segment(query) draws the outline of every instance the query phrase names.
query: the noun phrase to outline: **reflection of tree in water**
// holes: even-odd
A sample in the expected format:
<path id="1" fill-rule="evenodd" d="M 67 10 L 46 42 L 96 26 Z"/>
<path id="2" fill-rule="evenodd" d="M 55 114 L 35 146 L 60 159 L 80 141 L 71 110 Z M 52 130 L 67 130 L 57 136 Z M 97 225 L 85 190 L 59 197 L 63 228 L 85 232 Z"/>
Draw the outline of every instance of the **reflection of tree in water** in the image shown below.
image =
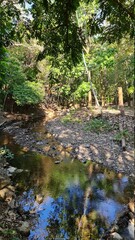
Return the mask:
<path id="1" fill-rule="evenodd" d="M 74 239 L 74 237 L 78 235 L 76 223 L 76 218 L 80 215 L 78 214 L 83 213 L 83 191 L 79 188 L 73 187 L 71 188 L 66 190 L 64 197 L 60 197 L 55 200 L 52 207 L 53 211 L 51 211 L 50 216 L 48 222 L 47 231 L 48 229 L 48 239 L 53 239 L 57 237 L 67 239 Z M 79 205 L 79 209 L 78 207 Z"/>
<path id="2" fill-rule="evenodd" d="M 86 198 L 88 197 L 89 189 L 86 190 L 85 198 L 84 196 L 84 192 L 79 188 L 73 187 L 69 189 L 68 188 L 66 193 L 65 194 L 64 198 L 62 197 L 57 198 L 52 204 L 52 210 L 49 217 L 47 227 L 48 237 L 45 239 L 53 239 L 58 238 L 69 239 L 74 240 L 75 238 L 80 239 L 98 239 L 99 236 L 102 232 L 103 226 L 105 227 L 107 226 L 105 220 L 105 218 L 100 216 L 95 210 L 90 211 L 86 216 L 85 212 L 86 212 L 85 208 L 87 208 L 87 202 Z"/>
<path id="3" fill-rule="evenodd" d="M 99 239 L 99 236 L 101 236 L 103 231 L 103 226 L 105 226 L 105 219 L 100 217 L 99 216 L 95 210 L 94 210 L 87 215 L 83 215 L 79 217 L 76 219 L 76 223 L 78 228 L 79 239 L 83 240 L 90 239 Z"/>

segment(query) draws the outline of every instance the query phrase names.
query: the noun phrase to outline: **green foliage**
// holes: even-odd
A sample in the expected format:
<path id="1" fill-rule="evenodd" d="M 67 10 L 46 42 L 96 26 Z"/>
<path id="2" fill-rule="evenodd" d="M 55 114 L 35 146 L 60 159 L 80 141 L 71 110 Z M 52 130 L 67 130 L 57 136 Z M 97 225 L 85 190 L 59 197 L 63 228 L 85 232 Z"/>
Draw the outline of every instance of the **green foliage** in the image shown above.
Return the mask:
<path id="1" fill-rule="evenodd" d="M 76 20 L 75 13 L 76 10 L 79 5 L 79 0 L 75 0 L 69 3 L 68 0 L 62 1 L 64 0 L 54 1 L 46 1 L 47 5 L 47 11 L 45 6 L 41 0 L 37 0 L 39 1 L 32 1 L 33 3 L 31 10 L 33 16 L 32 27 L 33 32 L 32 30 L 33 37 L 39 38 L 43 43 L 44 45 L 44 50 L 40 56 L 40 57 L 44 58 L 42 57 L 46 55 L 51 55 L 57 57 L 58 53 L 62 53 L 67 56 L 71 56 L 71 59 L 75 62 L 79 59 L 81 58 L 81 49 L 82 47 L 81 42 L 79 36 L 78 28 Z"/>
<path id="2" fill-rule="evenodd" d="M 1 147 L 0 150 L 0 158 L 4 157 L 8 159 L 13 159 L 14 158 L 14 154 L 5 146 L 6 147 Z"/>
<path id="3" fill-rule="evenodd" d="M 2 228 L 0 230 L 1 237 L 2 235 L 4 239 L 17 240 L 21 239 L 20 238 L 16 236 L 18 235 L 16 230 L 12 229 L 8 229 L 4 227 L 6 226 L 2 226 Z"/>
<path id="4" fill-rule="evenodd" d="M 84 129 L 86 131 L 90 131 L 98 133 L 101 132 L 107 132 L 112 130 L 112 127 L 108 121 L 103 119 L 91 119 L 90 121 L 85 124 Z"/>
<path id="5" fill-rule="evenodd" d="M 97 12 L 94 20 L 95 21 L 91 21 L 91 24 L 93 24 L 93 27 L 96 25 L 100 26 L 100 32 L 102 32 L 102 39 L 105 39 L 109 41 L 110 42 L 115 42 L 115 41 L 120 39 L 124 36 L 128 34 L 127 33 L 133 38 L 133 27 L 134 17 L 133 0 L 125 1 L 127 0 L 121 1 L 117 1 L 119 0 L 114 1 L 102 0 L 98 0 L 100 12 L 101 13 Z M 104 21 L 106 21 L 106 24 L 104 24 Z"/>
<path id="6" fill-rule="evenodd" d="M 132 86 L 128 88 L 128 91 L 129 95 L 133 94 L 135 90 L 134 86 Z"/>
<path id="7" fill-rule="evenodd" d="M 70 85 L 63 85 L 60 90 L 60 92 L 59 90 L 60 94 L 62 94 L 64 96 L 69 96 L 70 92 L 71 92 L 71 88 Z"/>
<path id="8" fill-rule="evenodd" d="M 0 37 L 0 43 L 7 46 L 11 41 L 16 39 L 20 40 L 25 37 L 37 37 L 44 45 L 44 51 L 40 54 L 40 58 L 46 55 L 51 55 L 57 57 L 60 52 L 68 57 L 70 56 L 73 63 L 81 60 L 81 56 L 82 48 L 85 43 L 84 35 L 91 35 L 100 34 L 100 37 L 110 42 L 114 42 L 119 39 L 128 34 L 133 38 L 133 22 L 134 18 L 133 7 L 133 0 L 127 1 L 126 0 L 120 1 L 97 0 L 87 1 L 75 0 L 71 1 L 67 0 L 52 1 L 46 0 L 29 0 L 27 1 L 30 5 L 29 11 L 25 0 L 18 0 L 14 1 L 2 0 L 0 7 L 0 24 L 1 28 Z M 76 18 L 76 13 L 77 9 L 82 14 L 78 16 L 81 21 L 80 28 L 78 25 Z M 79 10 L 83 8 L 83 11 Z"/>
<path id="9" fill-rule="evenodd" d="M 13 97 L 17 104 L 18 105 L 22 106 L 26 104 L 37 104 L 41 102 L 43 100 L 44 96 L 44 91 L 43 87 L 41 83 L 35 82 L 25 81 L 25 82 L 19 85 L 14 85 L 13 93 Z"/>
<path id="10" fill-rule="evenodd" d="M 44 95 L 44 88 L 42 84 L 35 81 L 37 72 L 35 67 L 36 61 L 36 54 L 38 54 L 38 49 L 37 45 L 30 47 L 31 46 L 25 45 L 21 45 L 19 53 L 18 47 L 12 47 L 8 52 L 3 46 L 0 50 L 1 55 L 0 56 L 0 89 L 1 103 L 5 106 L 7 97 L 10 97 L 10 99 L 14 99 L 17 105 L 24 106 L 22 105 L 29 104 L 36 104 L 40 103 L 43 99 Z M 33 50 L 35 46 L 36 50 L 37 48 L 37 52 L 32 53 L 32 48 Z M 27 80 L 29 79 L 30 81 Z"/>
<path id="11" fill-rule="evenodd" d="M 70 2 L 67 0 L 54 1 L 30 0 L 27 2 L 32 5 L 29 10 L 25 6 L 25 0 L 19 0 L 13 1 L 1 0 L 0 13 L 1 17 L 0 22 L 1 28 L 0 39 L 1 45 L 9 45 L 10 41 L 17 38 L 17 40 L 23 39 L 23 44 L 15 43 L 12 41 L 12 45 L 9 49 L 9 53 L 4 48 L 0 48 L 0 94 L 1 104 L 4 104 L 6 98 L 14 98 L 18 104 L 33 104 L 40 101 L 39 97 L 33 96 L 31 100 L 27 97 L 22 88 L 24 82 L 29 81 L 33 82 L 38 81 L 42 81 L 46 88 L 52 91 L 55 99 L 59 99 L 64 104 L 68 104 L 78 102 L 80 103 L 87 99 L 87 94 L 90 88 L 87 82 L 87 76 L 82 59 L 82 48 L 83 50 L 88 68 L 91 72 L 91 80 L 100 101 L 103 95 L 107 102 L 117 101 L 117 89 L 118 85 L 122 86 L 124 90 L 124 100 L 128 99 L 128 101 L 132 100 L 133 94 L 133 79 L 134 63 L 132 42 L 129 38 L 129 34 L 132 38 L 132 19 L 133 21 L 132 1 L 117 1 L 98 0 L 86 1 L 74 0 Z M 37 38 L 43 46 L 40 48 L 35 40 L 29 40 L 29 44 L 25 41 L 28 35 Z M 19 86 L 25 96 L 21 102 L 21 91 L 19 91 Z M 37 59 L 41 59 L 45 56 L 47 58 L 42 61 L 37 63 Z M 31 11 L 31 15 L 28 19 L 27 14 Z M 114 41 L 120 39 L 119 45 Z M 114 43 L 108 45 L 108 40 Z M 102 43 L 101 39 L 107 40 Z"/>
<path id="12" fill-rule="evenodd" d="M 114 140 L 117 141 L 121 141 L 123 137 L 125 138 L 129 138 L 130 136 L 130 135 L 128 130 L 124 130 L 121 132 L 119 132 L 114 136 Z"/>
<path id="13" fill-rule="evenodd" d="M 19 39 L 19 40 L 23 38 L 26 31 L 26 29 L 28 26 L 28 24 L 26 24 L 26 21 L 28 21 L 27 16 L 27 10 L 21 7 L 20 2 L 22 1 L 18 0 L 9 0 L 11 1 L 5 0 L 1 0 L 0 3 L 0 47 L 5 46 L 9 46 L 13 40 Z M 24 2 L 23 0 L 22 2 Z"/>
<path id="14" fill-rule="evenodd" d="M 78 86 L 76 90 L 73 94 L 73 98 L 77 101 L 79 101 L 85 97 L 86 97 L 88 93 L 90 90 L 90 83 L 88 82 L 81 81 L 83 82 Z"/>
<path id="15" fill-rule="evenodd" d="M 42 48 L 42 47 L 38 45 L 36 40 L 35 39 L 31 39 L 28 44 L 26 41 L 24 41 L 20 44 L 21 43 L 16 43 L 8 48 L 10 55 L 11 56 L 16 58 L 19 62 L 27 79 L 27 80 L 32 81 L 35 79 L 38 72 L 37 65 L 37 57 L 39 53 Z"/>
<path id="16" fill-rule="evenodd" d="M 12 57 L 10 56 L 8 51 L 3 47 L 1 48 L 0 49 L 0 54 L 1 52 L 0 59 L 0 90 L 1 100 L 5 101 L 4 100 L 9 94 L 12 95 L 13 93 L 13 88 L 14 84 L 19 84 L 25 81 L 26 78 L 24 73 L 23 72 L 22 68 L 18 60 L 14 57 Z"/>
<path id="17" fill-rule="evenodd" d="M 65 116 L 61 118 L 61 122 L 65 124 L 69 123 L 73 123 L 78 122 L 76 123 L 81 123 L 81 121 L 78 117 L 74 117 L 72 113 L 70 113 Z"/>

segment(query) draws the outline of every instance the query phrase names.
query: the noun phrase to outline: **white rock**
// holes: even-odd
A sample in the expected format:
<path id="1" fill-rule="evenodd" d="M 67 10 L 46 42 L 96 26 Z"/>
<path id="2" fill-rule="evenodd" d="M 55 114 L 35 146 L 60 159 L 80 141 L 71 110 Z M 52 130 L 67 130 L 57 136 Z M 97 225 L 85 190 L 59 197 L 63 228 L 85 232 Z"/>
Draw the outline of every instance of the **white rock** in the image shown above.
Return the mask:
<path id="1" fill-rule="evenodd" d="M 10 173 L 14 173 L 15 172 L 17 168 L 11 166 L 6 170 Z"/>

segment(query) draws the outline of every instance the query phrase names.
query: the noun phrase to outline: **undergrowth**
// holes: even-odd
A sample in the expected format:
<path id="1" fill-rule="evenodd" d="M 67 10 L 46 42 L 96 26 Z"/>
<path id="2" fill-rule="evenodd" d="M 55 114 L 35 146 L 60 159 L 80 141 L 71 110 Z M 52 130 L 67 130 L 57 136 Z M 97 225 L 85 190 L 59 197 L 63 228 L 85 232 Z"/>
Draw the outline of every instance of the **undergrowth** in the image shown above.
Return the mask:
<path id="1" fill-rule="evenodd" d="M 80 123 L 81 122 L 81 118 L 80 120 L 79 118 L 74 116 L 74 111 L 67 114 L 67 115 L 62 117 L 61 120 L 61 122 L 65 124 L 68 123 L 73 123 L 77 122 Z"/>
<path id="2" fill-rule="evenodd" d="M 113 130 L 113 128 L 109 122 L 107 120 L 103 119 L 92 119 L 84 125 L 84 130 L 86 131 L 90 131 L 98 133 L 101 132 L 107 132 Z"/>

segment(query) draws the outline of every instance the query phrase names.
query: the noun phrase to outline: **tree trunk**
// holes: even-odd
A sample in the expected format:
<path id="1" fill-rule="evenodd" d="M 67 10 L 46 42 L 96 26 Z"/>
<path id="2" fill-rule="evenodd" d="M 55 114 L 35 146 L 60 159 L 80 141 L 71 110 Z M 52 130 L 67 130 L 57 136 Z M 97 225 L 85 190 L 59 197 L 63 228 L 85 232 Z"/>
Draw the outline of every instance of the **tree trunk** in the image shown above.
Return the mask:
<path id="1" fill-rule="evenodd" d="M 82 53 L 84 65 L 87 73 L 88 79 L 89 84 L 90 82 L 90 87 L 94 96 L 96 104 L 98 107 L 100 106 L 97 96 L 96 92 L 93 86 L 91 79 L 91 73 L 88 69 L 85 58 L 84 53 L 83 51 Z"/>
<path id="2" fill-rule="evenodd" d="M 123 97 L 123 92 L 122 87 L 118 87 L 118 107 L 121 113 L 121 115 L 124 115 L 124 110 Z"/>
<path id="3" fill-rule="evenodd" d="M 118 105 L 119 107 L 123 107 L 123 92 L 122 87 L 118 87 Z"/>
<path id="4" fill-rule="evenodd" d="M 102 107 L 106 106 L 105 105 L 105 99 L 103 95 L 102 96 L 101 98 L 102 102 Z"/>
<path id="5" fill-rule="evenodd" d="M 92 92 L 95 99 L 96 104 L 99 108 L 100 106 L 99 102 L 97 96 L 97 95 L 92 83 L 91 78 L 91 74 L 90 70 L 89 70 L 85 59 L 84 52 L 84 51 L 82 51 L 82 55 L 83 61 L 86 71 L 88 77 L 88 81 L 90 84 L 90 88 Z M 79 27 L 79 23 L 78 14 L 76 10 L 76 17 L 78 24 Z M 84 48 L 84 49 L 86 52 L 86 48 Z M 87 53 L 89 52 L 89 49 L 87 49 L 88 50 Z M 87 38 L 86 41 L 88 40 Z"/>
<path id="6" fill-rule="evenodd" d="M 91 107 L 92 105 L 92 94 L 91 89 L 88 93 L 88 107 Z"/>

